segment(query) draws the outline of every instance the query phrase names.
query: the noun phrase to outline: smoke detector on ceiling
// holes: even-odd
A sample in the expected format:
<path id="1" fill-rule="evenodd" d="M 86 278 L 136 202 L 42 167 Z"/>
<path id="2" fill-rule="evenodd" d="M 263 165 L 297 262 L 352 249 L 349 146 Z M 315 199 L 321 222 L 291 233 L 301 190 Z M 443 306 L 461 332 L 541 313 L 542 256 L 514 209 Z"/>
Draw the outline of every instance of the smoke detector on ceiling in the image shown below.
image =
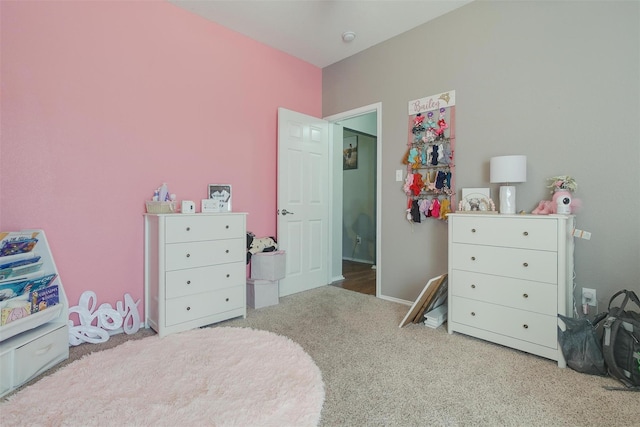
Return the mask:
<path id="1" fill-rule="evenodd" d="M 356 36 L 355 32 L 351 31 L 347 31 L 342 34 L 342 39 L 345 43 L 349 43 L 353 41 L 356 37 Z"/>

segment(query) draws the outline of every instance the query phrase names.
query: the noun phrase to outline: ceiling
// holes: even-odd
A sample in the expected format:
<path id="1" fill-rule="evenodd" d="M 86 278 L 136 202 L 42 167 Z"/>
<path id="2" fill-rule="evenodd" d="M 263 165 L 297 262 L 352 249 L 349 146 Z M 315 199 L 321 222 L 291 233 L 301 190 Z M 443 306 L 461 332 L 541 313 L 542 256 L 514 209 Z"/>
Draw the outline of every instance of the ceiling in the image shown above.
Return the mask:
<path id="1" fill-rule="evenodd" d="M 284 1 L 270 0 L 167 0 L 175 5 L 231 29 L 260 42 L 322 68 L 334 63 L 409 30 L 473 1 L 471 0 L 315 0 L 288 0 Z M 353 31 L 357 36 L 350 44 L 342 41 L 342 34 L 347 31 Z"/>

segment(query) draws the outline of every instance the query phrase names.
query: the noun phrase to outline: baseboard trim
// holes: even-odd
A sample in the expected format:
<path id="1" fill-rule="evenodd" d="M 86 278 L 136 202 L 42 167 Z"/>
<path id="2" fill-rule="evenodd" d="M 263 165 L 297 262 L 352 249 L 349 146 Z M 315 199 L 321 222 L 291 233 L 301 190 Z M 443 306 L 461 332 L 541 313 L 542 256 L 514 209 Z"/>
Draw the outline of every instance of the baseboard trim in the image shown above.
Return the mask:
<path id="1" fill-rule="evenodd" d="M 334 283 L 340 281 L 345 280 L 345 277 L 342 275 L 338 276 L 337 276 L 333 278 L 332 277 L 332 282 L 330 283 Z"/>
<path id="2" fill-rule="evenodd" d="M 342 257 L 343 261 L 349 261 L 367 264 L 374 265 L 375 265 L 375 262 L 371 260 L 360 259 L 356 258 L 346 257 Z"/>
<path id="3" fill-rule="evenodd" d="M 392 297 L 382 295 L 378 295 L 378 298 L 389 301 L 399 303 L 405 305 L 410 306 L 415 302 L 411 301 L 408 301 Z"/>

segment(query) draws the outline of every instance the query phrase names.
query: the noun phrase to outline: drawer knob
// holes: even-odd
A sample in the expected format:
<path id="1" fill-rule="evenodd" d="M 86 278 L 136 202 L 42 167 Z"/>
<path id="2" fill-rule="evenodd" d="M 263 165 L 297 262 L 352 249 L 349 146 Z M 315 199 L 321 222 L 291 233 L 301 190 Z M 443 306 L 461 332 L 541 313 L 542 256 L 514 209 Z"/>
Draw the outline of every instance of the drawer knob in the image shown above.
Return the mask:
<path id="1" fill-rule="evenodd" d="M 526 324 L 524 324 L 523 327 L 524 329 L 528 329 L 528 325 Z"/>
<path id="2" fill-rule="evenodd" d="M 474 229 L 473 227 L 471 230 L 472 233 L 475 233 L 476 231 L 475 227 Z"/>
<path id="3" fill-rule="evenodd" d="M 475 255 L 474 257 L 473 255 L 471 258 L 472 261 L 475 261 L 476 259 Z"/>
<path id="4" fill-rule="evenodd" d="M 225 253 L 229 253 L 229 252 L 228 248 L 225 252 Z"/>
<path id="5" fill-rule="evenodd" d="M 528 232 L 526 231 L 524 232 L 523 233 L 524 236 L 528 236 Z"/>
<path id="6" fill-rule="evenodd" d="M 229 229 L 229 225 L 226 225 L 225 228 L 228 229 Z"/>
<path id="7" fill-rule="evenodd" d="M 190 253 L 187 253 L 186 256 L 188 259 L 190 257 Z"/>
<path id="8" fill-rule="evenodd" d="M 524 267 L 528 267 L 528 263 L 526 262 L 524 263 L 523 264 Z"/>
<path id="9" fill-rule="evenodd" d="M 472 289 L 475 289 L 476 287 L 475 283 L 474 285 L 473 283 L 471 286 Z"/>
<path id="10" fill-rule="evenodd" d="M 190 311 L 191 307 L 189 306 L 185 309 L 188 311 Z"/>
<path id="11" fill-rule="evenodd" d="M 226 277 L 229 278 L 230 276 L 230 274 L 226 274 Z"/>
<path id="12" fill-rule="evenodd" d="M 186 227 L 186 231 L 190 231 L 190 227 Z"/>
<path id="13" fill-rule="evenodd" d="M 189 280 L 187 280 L 186 284 L 187 282 L 187 285 L 191 284 L 191 281 Z"/>
<path id="14" fill-rule="evenodd" d="M 476 315 L 475 312 L 471 312 L 471 316 L 475 316 Z"/>
<path id="15" fill-rule="evenodd" d="M 228 302 L 229 300 L 229 298 L 226 298 L 225 301 Z"/>
<path id="16" fill-rule="evenodd" d="M 528 298 L 528 294 L 526 292 L 524 295 L 523 293 L 523 298 Z"/>

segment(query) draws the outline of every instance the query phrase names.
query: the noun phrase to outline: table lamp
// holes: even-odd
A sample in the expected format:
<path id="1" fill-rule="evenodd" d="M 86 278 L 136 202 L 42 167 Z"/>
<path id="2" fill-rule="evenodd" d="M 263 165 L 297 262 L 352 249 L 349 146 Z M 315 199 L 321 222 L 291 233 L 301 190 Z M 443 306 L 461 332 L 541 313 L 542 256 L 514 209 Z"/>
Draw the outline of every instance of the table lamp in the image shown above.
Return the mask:
<path id="1" fill-rule="evenodd" d="M 502 183 L 507 185 L 501 185 L 499 200 L 500 207 L 499 212 L 502 214 L 516 214 L 516 195 L 515 186 L 510 184 L 517 183 L 526 182 L 526 156 L 522 155 L 512 155 L 506 156 L 491 157 L 490 161 L 490 183 Z"/>

